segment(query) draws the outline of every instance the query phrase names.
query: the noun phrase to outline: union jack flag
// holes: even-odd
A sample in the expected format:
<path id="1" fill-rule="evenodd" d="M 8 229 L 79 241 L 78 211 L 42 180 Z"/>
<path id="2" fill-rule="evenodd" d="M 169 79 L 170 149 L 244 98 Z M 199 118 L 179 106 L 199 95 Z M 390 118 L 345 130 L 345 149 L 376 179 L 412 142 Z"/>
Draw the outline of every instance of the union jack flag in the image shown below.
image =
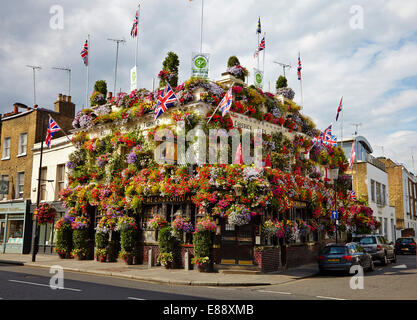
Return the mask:
<path id="1" fill-rule="evenodd" d="M 233 102 L 233 97 L 232 88 L 231 86 L 221 101 L 218 107 L 219 109 L 222 113 L 222 117 L 224 117 L 229 111 L 231 107 Z"/>
<path id="2" fill-rule="evenodd" d="M 337 144 L 337 137 L 334 135 L 332 135 L 331 130 L 332 124 L 324 131 L 323 136 L 323 141 L 322 141 L 325 145 L 336 146 Z"/>
<path id="3" fill-rule="evenodd" d="M 339 114 L 342 110 L 342 104 L 343 96 L 340 101 L 339 107 L 338 108 L 336 118 L 336 122 L 338 120 Z"/>
<path id="4" fill-rule="evenodd" d="M 265 49 L 265 37 L 263 37 L 254 55 L 254 59 L 255 58 L 258 56 L 259 52 Z"/>
<path id="5" fill-rule="evenodd" d="M 298 67 L 297 72 L 298 76 L 298 80 L 301 80 L 301 72 L 302 68 L 301 63 L 300 55 L 299 53 L 298 62 Z"/>
<path id="6" fill-rule="evenodd" d="M 176 101 L 177 101 L 177 97 L 172 89 L 169 84 L 167 84 L 164 89 L 162 93 L 157 97 L 158 102 L 154 112 L 155 116 L 154 121 L 161 115 L 169 108 L 173 107 Z"/>
<path id="7" fill-rule="evenodd" d="M 45 142 L 48 148 L 51 148 L 51 141 L 52 137 L 56 134 L 56 132 L 60 131 L 61 129 L 53 119 L 52 117 L 49 117 L 49 124 L 46 137 Z"/>
<path id="8" fill-rule="evenodd" d="M 86 40 L 82 51 L 81 52 L 81 56 L 85 65 L 88 66 L 88 40 Z"/>
<path id="9" fill-rule="evenodd" d="M 353 201 L 357 201 L 357 199 L 355 191 L 351 190 L 350 193 L 349 197 L 350 195 L 350 200 Z"/>
<path id="10" fill-rule="evenodd" d="M 133 27 L 132 25 L 131 33 L 130 33 L 133 39 L 134 38 L 137 36 L 138 26 L 139 12 L 139 8 L 136 12 L 135 18 L 133 22 Z"/>

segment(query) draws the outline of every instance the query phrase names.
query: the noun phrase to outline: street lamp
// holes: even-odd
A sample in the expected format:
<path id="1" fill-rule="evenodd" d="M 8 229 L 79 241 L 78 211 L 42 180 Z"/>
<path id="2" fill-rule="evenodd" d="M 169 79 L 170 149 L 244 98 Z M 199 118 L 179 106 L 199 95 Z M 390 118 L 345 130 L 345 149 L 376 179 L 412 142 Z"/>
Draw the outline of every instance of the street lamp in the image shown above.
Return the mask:
<path id="1" fill-rule="evenodd" d="M 237 197 L 240 197 L 242 195 L 243 187 L 243 186 L 238 183 L 234 185 L 232 186 L 234 187 L 232 187 Z"/>
<path id="2" fill-rule="evenodd" d="M 335 195 L 334 200 L 334 209 L 337 213 L 337 182 L 338 178 L 339 168 L 336 167 L 331 169 L 331 173 L 334 184 L 334 191 Z M 337 214 L 336 225 L 336 245 L 338 242 L 338 216 Z"/>

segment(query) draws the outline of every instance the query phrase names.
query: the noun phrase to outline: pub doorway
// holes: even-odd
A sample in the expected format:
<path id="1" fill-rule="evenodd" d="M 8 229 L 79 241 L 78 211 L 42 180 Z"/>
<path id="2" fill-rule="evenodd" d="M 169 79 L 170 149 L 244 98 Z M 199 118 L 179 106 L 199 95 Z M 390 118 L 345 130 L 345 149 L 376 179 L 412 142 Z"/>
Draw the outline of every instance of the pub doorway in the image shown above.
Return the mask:
<path id="1" fill-rule="evenodd" d="M 253 265 L 254 249 L 254 235 L 255 227 L 253 223 L 241 226 L 227 224 L 227 222 L 224 218 L 221 227 L 221 235 L 220 258 L 220 264 Z"/>

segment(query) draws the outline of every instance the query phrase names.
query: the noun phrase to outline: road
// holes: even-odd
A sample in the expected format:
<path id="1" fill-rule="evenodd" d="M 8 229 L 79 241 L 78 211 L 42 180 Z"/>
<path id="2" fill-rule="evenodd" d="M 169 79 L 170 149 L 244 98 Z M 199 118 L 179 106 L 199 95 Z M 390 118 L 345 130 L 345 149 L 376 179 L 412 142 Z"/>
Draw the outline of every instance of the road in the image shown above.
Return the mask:
<path id="1" fill-rule="evenodd" d="M 336 275 L 316 276 L 277 285 L 250 287 L 209 287 L 187 286 L 172 286 L 141 281 L 64 271 L 64 289 L 50 289 L 50 280 L 52 276 L 47 269 L 23 266 L 5 265 L 0 265 L 0 299 L 5 300 L 197 300 L 201 299 L 238 300 L 382 300 L 417 300 L 417 275 L 416 256 L 399 256 L 396 264 L 389 264 L 385 266 L 376 265 L 376 271 L 364 274 L 363 289 L 351 289 L 350 284 L 352 276 Z"/>

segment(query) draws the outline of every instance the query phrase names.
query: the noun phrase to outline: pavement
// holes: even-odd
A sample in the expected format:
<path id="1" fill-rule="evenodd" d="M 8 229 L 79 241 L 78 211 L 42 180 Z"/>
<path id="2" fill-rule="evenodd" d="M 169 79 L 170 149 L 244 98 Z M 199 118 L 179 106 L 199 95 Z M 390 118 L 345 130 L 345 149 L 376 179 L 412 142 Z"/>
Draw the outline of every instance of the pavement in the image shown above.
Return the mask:
<path id="1" fill-rule="evenodd" d="M 160 266 L 154 266 L 149 268 L 147 264 L 137 265 L 128 265 L 121 261 L 104 263 L 94 260 L 61 259 L 56 255 L 37 254 L 35 262 L 32 262 L 32 258 L 31 254 L 14 254 L 4 253 L 0 255 L 0 263 L 24 266 L 47 268 L 54 266 L 61 266 L 64 271 L 78 272 L 83 273 L 123 278 L 172 285 L 209 286 L 234 286 L 238 287 L 247 286 L 275 285 L 300 279 L 311 277 L 319 273 L 317 264 L 309 264 L 294 268 L 272 273 L 236 274 L 227 274 L 219 272 L 211 273 L 206 273 L 195 270 L 173 269 L 166 269 Z"/>

